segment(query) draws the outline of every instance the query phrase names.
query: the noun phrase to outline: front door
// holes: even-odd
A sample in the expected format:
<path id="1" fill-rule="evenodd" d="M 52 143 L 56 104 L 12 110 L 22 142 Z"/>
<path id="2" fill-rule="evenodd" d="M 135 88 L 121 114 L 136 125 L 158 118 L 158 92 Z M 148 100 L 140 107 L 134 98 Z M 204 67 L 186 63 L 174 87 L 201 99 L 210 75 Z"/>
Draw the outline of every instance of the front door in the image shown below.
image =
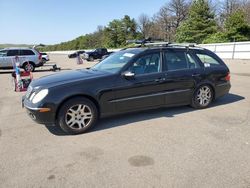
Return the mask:
<path id="1" fill-rule="evenodd" d="M 165 79 L 162 72 L 161 59 L 161 54 L 159 51 L 153 53 L 145 54 L 138 58 L 127 70 L 129 72 L 134 74 L 135 77 L 127 78 L 121 75 L 116 84 L 116 88 L 114 89 L 115 99 L 110 102 L 115 103 L 115 107 L 117 112 L 121 112 L 132 111 L 140 109 L 144 109 L 164 105 L 164 98 L 163 89 L 164 91 L 163 83 Z"/>

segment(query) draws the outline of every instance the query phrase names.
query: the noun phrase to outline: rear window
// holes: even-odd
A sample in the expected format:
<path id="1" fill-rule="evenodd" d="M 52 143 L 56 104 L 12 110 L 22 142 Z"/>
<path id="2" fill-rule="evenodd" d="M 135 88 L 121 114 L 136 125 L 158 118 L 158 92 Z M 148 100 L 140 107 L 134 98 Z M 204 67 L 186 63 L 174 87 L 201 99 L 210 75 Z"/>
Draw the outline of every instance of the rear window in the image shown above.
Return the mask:
<path id="1" fill-rule="evenodd" d="M 47 55 L 47 53 L 40 53 L 43 55 Z"/>
<path id="2" fill-rule="evenodd" d="M 20 54 L 21 56 L 24 55 L 22 56 L 31 55 L 35 55 L 33 51 L 31 50 L 20 50 Z"/>
<path id="3" fill-rule="evenodd" d="M 198 53 L 196 54 L 201 61 L 204 65 L 206 67 L 216 66 L 220 66 L 219 60 L 218 62 L 216 59 L 209 55 L 205 54 Z"/>

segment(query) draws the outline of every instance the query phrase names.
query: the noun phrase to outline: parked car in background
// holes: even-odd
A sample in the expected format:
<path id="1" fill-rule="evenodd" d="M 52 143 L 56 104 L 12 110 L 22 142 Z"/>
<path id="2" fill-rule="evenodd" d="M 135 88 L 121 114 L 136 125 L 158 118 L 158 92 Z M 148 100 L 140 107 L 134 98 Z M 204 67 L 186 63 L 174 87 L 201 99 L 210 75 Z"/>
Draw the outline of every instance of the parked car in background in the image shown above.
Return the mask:
<path id="1" fill-rule="evenodd" d="M 98 122 L 99 117 L 103 117 L 118 114 L 148 109 L 173 106 L 188 105 L 198 109 L 202 109 L 207 107 L 216 99 L 228 93 L 231 87 L 230 80 L 230 73 L 228 68 L 222 60 L 215 54 L 209 50 L 197 47 L 175 46 L 167 46 L 161 47 L 153 47 L 133 48 L 119 51 L 115 53 L 89 69 L 75 70 L 44 77 L 37 79 L 30 84 L 28 91 L 23 99 L 23 103 L 30 117 L 37 122 L 48 125 L 59 125 L 66 133 L 75 134 L 83 133 Z"/>
<path id="2" fill-rule="evenodd" d="M 42 52 L 41 55 L 42 53 L 42 61 L 45 63 L 50 60 L 49 57 L 50 56 L 46 53 Z"/>
<path id="3" fill-rule="evenodd" d="M 93 51 L 89 52 L 85 52 L 83 55 L 83 59 L 84 59 L 88 61 L 94 61 L 96 59 L 102 59 L 103 57 L 104 56 L 109 55 L 114 52 L 107 52 L 109 51 L 105 48 L 98 48 Z"/>
<path id="4" fill-rule="evenodd" d="M 20 67 L 24 69 L 26 71 L 34 71 L 36 67 L 39 67 L 43 65 L 44 63 L 42 60 L 42 54 L 35 49 L 33 48 L 6 48 L 1 50 L 0 51 L 0 69 L 12 69 L 13 67 L 13 59 L 17 56 L 19 57 L 20 63 Z"/>
<path id="5" fill-rule="evenodd" d="M 77 51 L 73 53 L 68 55 L 68 58 L 75 58 L 80 55 L 85 53 L 85 51 L 81 50 L 79 51 Z"/>

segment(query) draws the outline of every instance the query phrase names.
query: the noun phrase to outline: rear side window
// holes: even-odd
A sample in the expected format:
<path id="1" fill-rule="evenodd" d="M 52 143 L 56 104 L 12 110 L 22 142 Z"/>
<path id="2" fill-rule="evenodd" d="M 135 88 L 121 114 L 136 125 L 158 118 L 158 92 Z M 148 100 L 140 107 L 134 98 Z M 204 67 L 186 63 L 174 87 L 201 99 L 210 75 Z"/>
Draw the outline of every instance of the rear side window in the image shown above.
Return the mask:
<path id="1" fill-rule="evenodd" d="M 220 64 L 216 59 L 209 55 L 205 54 L 198 53 L 196 54 L 201 61 L 204 65 L 206 67 L 217 66 L 221 65 Z"/>
<path id="2" fill-rule="evenodd" d="M 35 55 L 33 51 L 31 50 L 21 50 L 20 53 L 21 56 L 31 55 Z"/>
<path id="3" fill-rule="evenodd" d="M 191 69 L 198 68 L 200 67 L 198 63 L 199 62 L 196 62 L 190 54 L 185 52 L 186 51 L 179 51 L 171 50 L 166 52 L 165 53 L 165 61 L 167 64 L 168 70 L 172 71 L 175 70 Z"/>
<path id="4" fill-rule="evenodd" d="M 7 50 L 4 50 L 0 51 L 0 57 L 4 57 L 7 56 Z"/>
<path id="5" fill-rule="evenodd" d="M 19 54 L 19 50 L 8 50 L 7 55 L 8 56 L 18 56 Z"/>

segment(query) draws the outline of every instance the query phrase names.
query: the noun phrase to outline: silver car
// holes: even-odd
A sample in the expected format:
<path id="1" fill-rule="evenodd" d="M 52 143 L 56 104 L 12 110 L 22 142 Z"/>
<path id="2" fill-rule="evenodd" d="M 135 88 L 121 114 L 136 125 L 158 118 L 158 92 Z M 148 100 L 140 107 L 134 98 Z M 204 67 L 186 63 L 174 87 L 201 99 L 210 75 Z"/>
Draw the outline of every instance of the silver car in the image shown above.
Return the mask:
<path id="1" fill-rule="evenodd" d="M 24 69 L 25 71 L 29 71 L 33 72 L 35 69 L 35 67 L 38 67 L 43 65 L 42 56 L 43 55 L 36 50 L 37 49 L 31 48 L 6 48 L 1 50 L 0 51 L 0 69 L 11 69 L 13 68 L 13 64 L 15 61 L 15 59 L 18 55 L 18 60 L 20 63 L 20 67 Z"/>

